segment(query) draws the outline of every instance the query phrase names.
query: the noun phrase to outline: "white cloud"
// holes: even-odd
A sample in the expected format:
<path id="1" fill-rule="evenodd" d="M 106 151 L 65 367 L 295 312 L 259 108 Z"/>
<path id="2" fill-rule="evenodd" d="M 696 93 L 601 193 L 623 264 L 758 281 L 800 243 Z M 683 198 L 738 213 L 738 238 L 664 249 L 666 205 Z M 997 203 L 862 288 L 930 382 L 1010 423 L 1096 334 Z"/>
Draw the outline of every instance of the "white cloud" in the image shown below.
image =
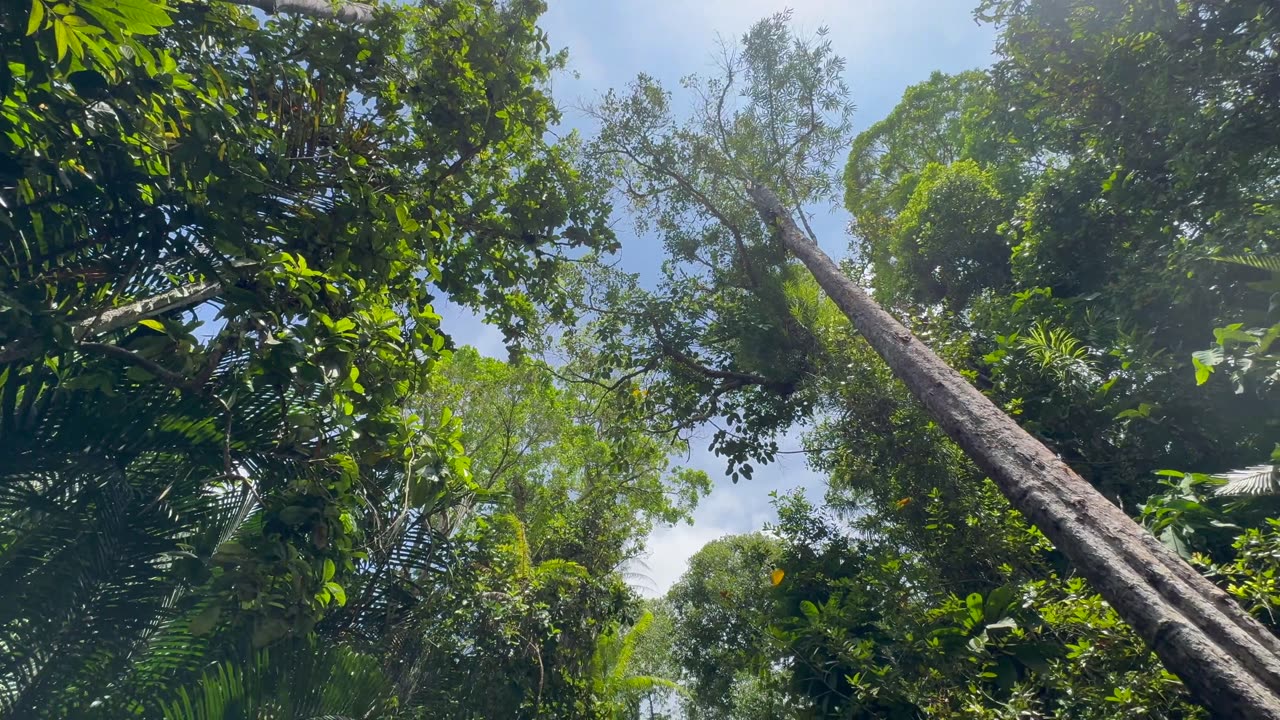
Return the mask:
<path id="1" fill-rule="evenodd" d="M 717 36 L 735 41 L 753 22 L 791 7 L 795 25 L 803 34 L 827 25 L 835 51 L 849 62 L 846 76 L 861 111 L 857 121 L 861 128 L 885 115 L 908 85 L 923 80 L 935 69 L 951 72 L 989 64 L 995 31 L 972 21 L 972 3 L 949 0 L 655 0 L 559 0 L 552 3 L 543 23 L 556 47 L 569 46 L 571 66 L 583 73 L 580 81 L 565 77 L 556 83 L 557 98 L 572 104 L 592 97 L 610 88 L 623 86 L 639 72 L 652 74 L 671 86 L 682 75 L 713 71 Z"/>
<path id="2" fill-rule="evenodd" d="M 706 471 L 715 481 L 712 493 L 695 509 L 693 526 L 659 527 L 650 535 L 646 557 L 629 571 L 643 577 L 632 578 L 633 587 L 647 598 L 663 595 L 688 567 L 689 558 L 708 542 L 723 536 L 757 531 L 777 517 L 771 504 L 770 492 L 782 494 L 801 488 L 812 502 L 821 501 L 825 488 L 825 477 L 808 468 L 803 454 L 788 452 L 779 456 L 775 462 L 756 469 L 753 478 L 735 484 L 724 475 L 725 459 L 714 456 L 703 444 L 682 464 Z M 801 429 L 795 428 L 778 441 L 783 451 L 799 450 Z"/>
<path id="3" fill-rule="evenodd" d="M 702 523 L 660 528 L 653 533 L 648 541 L 646 556 L 628 569 L 632 586 L 644 597 L 658 597 L 665 594 L 686 570 L 691 556 L 709 542 L 727 535 L 735 534 L 731 529 Z"/>

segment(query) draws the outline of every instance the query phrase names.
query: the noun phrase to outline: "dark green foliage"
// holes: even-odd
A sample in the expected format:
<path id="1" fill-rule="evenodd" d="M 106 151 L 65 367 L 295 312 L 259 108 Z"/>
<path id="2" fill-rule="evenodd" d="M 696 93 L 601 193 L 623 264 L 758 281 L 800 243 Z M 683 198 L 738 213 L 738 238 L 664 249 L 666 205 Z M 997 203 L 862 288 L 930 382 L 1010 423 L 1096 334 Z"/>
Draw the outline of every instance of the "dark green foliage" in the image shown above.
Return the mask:
<path id="1" fill-rule="evenodd" d="M 1270 4 L 987 0 L 978 11 L 1001 29 L 996 66 L 913 86 L 890 115 L 853 139 L 843 63 L 824 36 L 796 37 L 785 12 L 754 25 L 715 77 L 688 80 L 703 102 L 692 119 L 677 118 L 669 94 L 648 76 L 594 108 L 602 130 L 592 143 L 544 140 L 558 114 L 544 87 L 562 63 L 535 24 L 542 2 L 459 0 L 382 7 L 361 27 L 251 13 L 225 4 L 32 0 L 0 20 L 0 717 L 368 717 L 653 719 L 679 705 L 693 718 L 1204 718 L 1176 680 L 941 432 L 755 216 L 743 183 L 762 181 L 798 215 L 837 194 L 831 167 L 849 152 L 843 187 L 858 254 L 850 265 L 916 333 L 1084 475 L 1270 626 L 1276 627 L 1279 269 L 1276 263 L 1280 13 Z M 686 520 L 709 478 L 669 465 L 685 434 L 706 422 L 736 481 L 776 453 L 775 433 L 807 419 L 812 465 L 830 475 L 826 509 L 784 495 L 774 528 L 709 543 L 665 600 L 643 607 L 623 578 L 654 523 Z M 492 361 L 452 348 L 433 305 L 446 295 L 500 327 L 517 358 L 547 325 L 584 316 L 565 339 L 566 365 Z M 656 288 L 591 261 L 615 246 L 604 197 L 615 180 L 668 253 Z"/>
<path id="2" fill-rule="evenodd" d="M 557 276 L 564 249 L 612 247 L 601 190 L 574 169 L 574 144 L 548 145 L 542 135 L 558 114 L 543 87 L 563 57 L 550 53 L 535 23 L 542 3 L 448 2 L 388 8 L 363 27 L 255 14 L 221 3 L 170 7 L 147 0 L 50 5 L 38 0 L 0 20 L 0 256 L 0 572 L 0 713 L 8 717 L 158 717 L 162 711 L 229 718 L 272 706 L 284 714 L 379 713 L 398 698 L 416 698 L 403 668 L 387 665 L 385 625 L 459 590 L 436 591 L 458 561 L 496 553 L 491 535 L 461 534 L 442 521 L 478 497 L 455 420 L 444 414 L 419 419 L 402 411 L 432 380 L 449 344 L 432 305 L 443 294 L 484 314 L 519 345 L 529 324 L 568 312 Z M 602 597 L 587 612 L 612 623 L 621 586 L 606 569 L 590 579 Z M 369 681 L 353 693 L 322 690 L 324 676 L 356 669 Z M 282 648 L 319 636 L 316 657 Z M 495 718 L 526 702 L 527 686 Z M 554 608 L 537 638 L 553 636 Z"/>

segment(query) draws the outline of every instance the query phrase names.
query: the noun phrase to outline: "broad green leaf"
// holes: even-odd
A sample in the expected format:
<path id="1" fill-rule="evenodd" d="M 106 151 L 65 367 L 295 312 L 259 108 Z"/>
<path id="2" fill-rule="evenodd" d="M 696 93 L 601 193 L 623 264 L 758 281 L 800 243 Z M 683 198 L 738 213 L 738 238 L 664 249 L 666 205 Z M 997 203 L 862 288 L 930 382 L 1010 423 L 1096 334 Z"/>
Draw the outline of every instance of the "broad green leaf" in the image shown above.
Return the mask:
<path id="1" fill-rule="evenodd" d="M 45 14 L 44 4 L 42 0 L 32 0 L 32 4 L 29 17 L 26 33 L 27 36 L 34 35 L 43 25 Z"/>
<path id="2" fill-rule="evenodd" d="M 56 58 L 60 63 L 67 54 L 68 45 L 67 36 L 68 30 L 65 24 L 59 19 L 54 18 L 53 23 L 56 51 Z"/>
<path id="3" fill-rule="evenodd" d="M 1205 364 L 1197 357 L 1193 357 L 1193 364 L 1195 371 L 1195 376 L 1197 385 L 1202 385 L 1207 382 L 1213 371 L 1213 367 Z"/>
<path id="4" fill-rule="evenodd" d="M 344 588 L 336 583 L 330 582 L 325 585 L 326 590 L 331 594 L 333 598 L 339 606 L 345 606 L 347 599 Z"/>
<path id="5" fill-rule="evenodd" d="M 983 605 L 983 618 L 988 624 L 993 623 L 1005 616 L 1016 597 L 1016 590 L 1011 586 L 1005 585 L 992 590 L 988 595 Z"/>
<path id="6" fill-rule="evenodd" d="M 981 594 L 976 592 L 968 595 L 965 601 L 967 607 L 971 618 L 976 621 L 982 620 L 983 616 L 984 599 Z"/>
<path id="7" fill-rule="evenodd" d="M 805 617 L 812 621 L 817 620 L 819 616 L 819 612 L 815 604 L 809 600 L 805 600 L 800 603 L 800 608 Z"/>

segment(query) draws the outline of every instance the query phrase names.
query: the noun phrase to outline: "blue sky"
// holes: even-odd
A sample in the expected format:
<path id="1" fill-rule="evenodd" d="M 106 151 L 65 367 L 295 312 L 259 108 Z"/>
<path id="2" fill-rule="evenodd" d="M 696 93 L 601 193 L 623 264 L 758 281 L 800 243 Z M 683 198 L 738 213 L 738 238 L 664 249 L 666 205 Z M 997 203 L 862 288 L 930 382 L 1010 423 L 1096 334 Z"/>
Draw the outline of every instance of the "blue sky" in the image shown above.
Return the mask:
<path id="1" fill-rule="evenodd" d="M 956 72 L 989 65 L 995 36 L 991 28 L 974 24 L 971 0 L 726 0 L 549 0 L 550 8 L 542 23 L 554 48 L 568 47 L 572 72 L 554 79 L 554 97 L 566 108 L 588 104 L 608 89 L 624 86 L 640 72 L 650 74 L 674 90 L 684 74 L 713 72 L 717 36 L 736 40 L 754 21 L 790 7 L 797 30 L 808 33 L 827 25 L 835 51 L 847 59 L 847 77 L 857 108 L 855 124 L 859 130 L 886 116 L 907 86 L 926 79 L 932 71 Z M 717 480 L 714 492 L 697 508 L 694 525 L 658 528 L 649 540 L 649 557 L 635 571 L 647 577 L 638 584 L 645 595 L 661 594 L 681 575 L 691 555 L 709 541 L 724 535 L 755 530 L 774 517 L 768 493 L 802 487 L 815 500 L 822 499 L 824 479 L 807 468 L 802 454 L 786 454 L 770 466 L 758 469 L 753 480 L 733 484 L 723 476 L 724 462 L 707 451 L 703 441 L 680 463 L 705 470 Z M 622 267 L 652 278 L 661 259 L 656 240 L 632 233 L 625 208 L 619 206 L 617 228 L 623 244 Z M 444 311 L 445 324 L 459 344 L 471 344 L 487 355 L 505 358 L 500 333 L 453 307 Z M 814 226 L 828 252 L 844 255 L 848 242 L 845 227 L 848 217 L 841 207 L 819 212 Z M 564 124 L 590 135 L 591 127 L 581 114 L 567 108 Z M 780 443 L 784 451 L 799 448 L 798 430 Z"/>

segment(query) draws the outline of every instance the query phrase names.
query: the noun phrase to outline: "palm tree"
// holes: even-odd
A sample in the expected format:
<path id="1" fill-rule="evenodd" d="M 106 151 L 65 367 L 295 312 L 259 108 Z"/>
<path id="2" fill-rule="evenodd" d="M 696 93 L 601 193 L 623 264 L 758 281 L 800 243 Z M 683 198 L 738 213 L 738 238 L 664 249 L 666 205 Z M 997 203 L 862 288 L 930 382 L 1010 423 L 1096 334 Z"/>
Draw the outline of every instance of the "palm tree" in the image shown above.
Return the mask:
<path id="1" fill-rule="evenodd" d="M 686 691 L 681 685 L 669 679 L 647 675 L 633 674 L 631 667 L 637 644 L 649 630 L 654 620 L 652 611 L 646 611 L 637 622 L 624 633 L 615 628 L 601 637 L 591 662 L 591 679 L 593 695 L 608 715 L 609 720 L 631 720 L 639 718 L 641 700 L 656 691 L 668 691 L 672 693 L 682 694 Z"/>

